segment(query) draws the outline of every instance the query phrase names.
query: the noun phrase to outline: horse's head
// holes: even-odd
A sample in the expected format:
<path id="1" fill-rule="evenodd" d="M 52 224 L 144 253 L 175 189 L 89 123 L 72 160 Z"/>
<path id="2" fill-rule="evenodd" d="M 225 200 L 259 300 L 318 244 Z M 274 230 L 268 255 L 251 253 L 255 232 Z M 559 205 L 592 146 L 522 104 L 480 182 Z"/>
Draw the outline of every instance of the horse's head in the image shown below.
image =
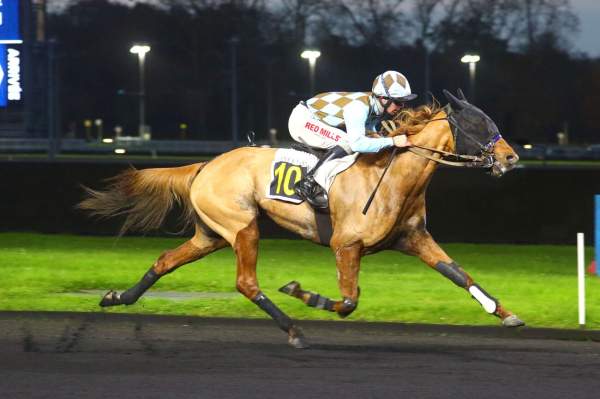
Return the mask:
<path id="1" fill-rule="evenodd" d="M 499 177 L 514 168 L 519 159 L 518 155 L 502 137 L 494 121 L 481 110 L 468 102 L 461 90 L 459 88 L 458 93 L 459 99 L 444 89 L 444 94 L 449 101 L 450 109 L 448 113 L 448 120 L 451 127 L 455 143 L 455 152 L 459 154 L 483 156 L 488 163 L 491 175 Z"/>

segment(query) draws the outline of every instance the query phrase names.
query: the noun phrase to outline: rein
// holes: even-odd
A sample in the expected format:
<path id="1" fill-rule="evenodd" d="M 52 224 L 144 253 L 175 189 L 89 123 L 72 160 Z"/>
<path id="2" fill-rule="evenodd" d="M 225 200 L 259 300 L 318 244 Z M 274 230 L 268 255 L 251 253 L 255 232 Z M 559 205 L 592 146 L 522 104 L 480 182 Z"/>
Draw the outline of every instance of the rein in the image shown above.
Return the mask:
<path id="1" fill-rule="evenodd" d="M 460 131 L 463 135 L 476 143 L 481 149 L 481 156 L 476 156 L 472 155 L 458 154 L 425 146 L 422 146 L 414 144 L 407 148 L 408 151 L 416 155 L 433 161 L 437 163 L 443 164 L 454 167 L 473 168 L 482 168 L 486 169 L 491 168 L 494 162 L 492 153 L 494 145 L 501 137 L 499 134 L 493 137 L 491 141 L 484 146 L 478 141 L 469 135 L 448 117 L 428 120 L 425 125 L 429 124 L 430 122 L 446 120 L 454 128 Z M 383 121 L 382 125 L 387 132 L 391 134 L 396 130 L 395 124 L 391 121 Z M 432 151 L 430 152 L 441 155 L 439 158 L 420 150 Z M 455 142 L 456 142 L 456 134 L 453 134 Z M 450 161 L 448 158 L 455 159 Z"/>
<path id="2" fill-rule="evenodd" d="M 455 167 L 478 168 L 488 168 L 492 166 L 493 162 L 490 155 L 478 156 L 455 154 L 450 152 L 424 146 L 414 145 L 414 144 L 406 149 L 414 154 L 428 159 L 441 164 Z M 420 148 L 441 155 L 441 157 L 437 158 L 425 152 L 419 150 Z M 457 161 L 451 161 L 445 157 L 451 157 L 459 160 Z"/>
<path id="3" fill-rule="evenodd" d="M 487 144 L 483 145 L 477 140 L 472 137 L 450 118 L 450 112 L 447 111 L 447 117 L 427 120 L 426 125 L 434 121 L 446 120 L 450 126 L 455 143 L 457 140 L 457 135 L 454 130 L 455 129 L 476 143 L 481 149 L 481 156 L 459 154 L 424 146 L 414 144 L 407 148 L 408 151 L 414 154 L 438 163 L 454 167 L 473 168 L 479 168 L 490 169 L 494 164 L 495 160 L 493 154 L 493 148 L 497 141 L 501 138 L 500 134 L 496 134 Z M 398 152 L 398 147 L 394 147 L 386 166 L 377 184 L 363 209 L 362 214 L 366 214 L 384 177 L 392 162 Z M 394 133 L 397 129 L 395 123 L 392 121 L 385 120 L 381 122 L 383 128 L 390 134 Z M 440 157 L 435 157 L 434 154 L 440 154 Z M 432 151 L 432 155 L 424 151 Z M 454 161 L 448 160 L 448 158 L 456 159 Z"/>
<path id="4" fill-rule="evenodd" d="M 395 159 L 395 156 L 398 151 L 398 147 L 394 147 L 394 148 L 389 158 L 386 166 L 377 184 L 368 200 L 365 205 L 362 212 L 363 215 L 366 215 L 367 212 L 382 181 L 393 160 Z"/>

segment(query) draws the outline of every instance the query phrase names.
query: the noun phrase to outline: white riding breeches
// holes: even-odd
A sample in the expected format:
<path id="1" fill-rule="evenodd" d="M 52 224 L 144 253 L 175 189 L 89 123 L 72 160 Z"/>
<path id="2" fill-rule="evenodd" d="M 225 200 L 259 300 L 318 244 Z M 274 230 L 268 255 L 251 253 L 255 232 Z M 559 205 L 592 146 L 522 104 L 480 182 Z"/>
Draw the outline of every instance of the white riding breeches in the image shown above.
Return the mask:
<path id="1" fill-rule="evenodd" d="M 288 122 L 288 126 L 291 137 L 298 142 L 306 144 L 311 147 L 327 149 L 331 148 L 335 146 L 340 146 L 345 149 L 348 153 L 353 153 L 348 142 L 347 133 L 340 129 L 331 126 L 317 119 L 306 106 L 300 103 L 293 109 Z"/>

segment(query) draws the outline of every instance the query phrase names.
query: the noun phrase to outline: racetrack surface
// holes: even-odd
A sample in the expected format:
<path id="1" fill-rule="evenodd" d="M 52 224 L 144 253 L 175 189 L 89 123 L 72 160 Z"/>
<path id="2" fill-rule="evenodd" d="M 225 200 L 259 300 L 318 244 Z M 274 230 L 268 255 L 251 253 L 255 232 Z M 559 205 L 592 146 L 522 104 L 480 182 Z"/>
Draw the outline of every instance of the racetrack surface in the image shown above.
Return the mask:
<path id="1" fill-rule="evenodd" d="M 0 398 L 351 398 L 597 398 L 600 390 L 600 342 L 548 339 L 553 334 L 519 332 L 507 333 L 499 328 L 461 328 L 427 327 L 387 323 L 324 322 L 299 322 L 312 346 L 309 350 L 296 350 L 287 345 L 285 335 L 269 320 L 242 320 L 112 314 L 0 312 Z"/>

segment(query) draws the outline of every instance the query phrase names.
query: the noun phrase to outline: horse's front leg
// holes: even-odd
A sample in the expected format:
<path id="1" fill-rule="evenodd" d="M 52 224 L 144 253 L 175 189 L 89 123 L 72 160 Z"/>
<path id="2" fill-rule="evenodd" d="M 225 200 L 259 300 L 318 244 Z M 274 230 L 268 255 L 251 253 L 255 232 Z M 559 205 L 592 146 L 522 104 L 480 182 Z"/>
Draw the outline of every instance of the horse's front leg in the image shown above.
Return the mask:
<path id="1" fill-rule="evenodd" d="M 407 237 L 403 237 L 393 248 L 399 250 L 408 254 L 418 256 L 421 260 L 460 287 L 468 291 L 475 300 L 481 304 L 485 311 L 498 317 L 502 320 L 502 324 L 507 327 L 515 327 L 524 325 L 525 323 L 512 313 L 504 308 L 499 301 L 484 290 L 481 286 L 477 284 L 469 274 L 446 254 L 440 246 L 436 243 L 428 232 L 424 230 L 421 230 L 410 233 Z"/>
<path id="2" fill-rule="evenodd" d="M 303 290 L 298 282 L 293 281 L 280 288 L 280 291 L 299 299 L 309 306 L 337 313 L 340 317 L 344 318 L 348 316 L 357 308 L 360 291 L 358 283 L 362 245 L 358 244 L 352 244 L 352 245 L 333 247 L 335 250 L 338 279 L 338 285 L 343 299 L 335 301 L 316 293 Z"/>

